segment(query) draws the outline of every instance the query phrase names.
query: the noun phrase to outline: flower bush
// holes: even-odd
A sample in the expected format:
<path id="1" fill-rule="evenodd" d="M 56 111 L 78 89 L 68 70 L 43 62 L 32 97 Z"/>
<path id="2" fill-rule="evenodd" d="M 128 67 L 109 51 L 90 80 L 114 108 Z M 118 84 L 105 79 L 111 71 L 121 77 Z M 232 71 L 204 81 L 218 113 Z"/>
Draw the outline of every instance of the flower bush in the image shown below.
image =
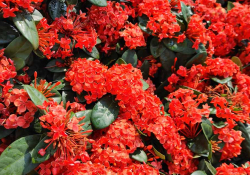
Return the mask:
<path id="1" fill-rule="evenodd" d="M 21 175 L 25 174 L 56 175 L 98 175 L 156 175 L 160 174 L 201 175 L 250 175 L 250 167 L 250 40 L 249 23 L 250 5 L 248 0 L 227 1 L 205 0 L 123 0 L 119 1 L 95 0 L 21 0 L 0 0 L 0 152 L 0 174 Z"/>

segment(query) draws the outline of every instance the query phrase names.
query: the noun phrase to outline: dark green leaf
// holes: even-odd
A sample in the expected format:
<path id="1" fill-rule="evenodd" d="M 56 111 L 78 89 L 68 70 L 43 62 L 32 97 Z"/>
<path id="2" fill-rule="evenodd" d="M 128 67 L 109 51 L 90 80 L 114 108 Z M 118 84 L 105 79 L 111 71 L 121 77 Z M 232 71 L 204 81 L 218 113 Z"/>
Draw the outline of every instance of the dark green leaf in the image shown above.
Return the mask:
<path id="1" fill-rule="evenodd" d="M 54 20 L 56 19 L 54 18 L 58 18 L 65 15 L 66 13 L 67 7 L 63 0 L 51 0 L 48 5 L 48 10 L 50 17 Z"/>
<path id="2" fill-rule="evenodd" d="M 207 58 L 207 54 L 206 49 L 204 45 L 200 43 L 199 46 L 198 50 L 196 50 L 196 53 L 198 53 L 194 56 L 186 63 L 186 67 L 190 68 L 193 64 L 197 65 L 198 64 L 203 64 L 206 58 Z"/>
<path id="3" fill-rule="evenodd" d="M 228 77 L 223 79 L 220 79 L 216 77 L 211 77 L 212 80 L 220 84 L 224 84 L 232 80 L 232 77 Z"/>
<path id="4" fill-rule="evenodd" d="M 138 17 L 139 24 L 139 28 L 140 26 L 141 30 L 151 35 L 152 33 L 152 31 L 151 30 L 147 28 L 147 23 L 149 20 L 149 18 L 145 15 L 143 15 L 141 16 Z"/>
<path id="5" fill-rule="evenodd" d="M 217 121 L 219 122 L 213 122 L 212 125 L 213 125 L 217 128 L 222 128 L 226 126 L 228 124 L 222 121 Z"/>
<path id="6" fill-rule="evenodd" d="M 79 118 L 85 116 L 85 118 L 79 122 L 79 124 L 86 123 L 81 127 L 84 129 L 83 133 L 84 131 L 93 130 L 92 127 L 90 119 L 91 119 L 92 110 L 84 110 L 86 111 L 82 111 L 75 113 L 76 117 Z M 86 135 L 91 135 L 92 132 L 88 132 L 90 133 L 86 133 Z"/>
<path id="7" fill-rule="evenodd" d="M 128 64 L 121 58 L 120 58 L 115 62 L 120 65 L 123 64 Z"/>
<path id="8" fill-rule="evenodd" d="M 162 65 L 162 66 L 167 72 L 171 72 L 171 68 L 173 64 L 174 66 L 174 61 L 176 56 L 173 51 L 172 51 L 168 49 L 167 49 L 161 54 L 160 59 L 160 61 Z"/>
<path id="9" fill-rule="evenodd" d="M 212 174 L 213 175 L 214 175 L 218 172 L 216 170 L 212 165 L 212 164 L 206 161 L 205 162 L 205 163 L 207 167 Z"/>
<path id="10" fill-rule="evenodd" d="M 1 139 L 11 134 L 14 130 L 15 129 L 7 129 L 3 126 L 0 126 L 0 139 Z"/>
<path id="11" fill-rule="evenodd" d="M 0 44 L 6 44 L 12 41 L 19 36 L 19 34 L 17 30 L 11 25 L 3 21 L 0 21 Z"/>
<path id="12" fill-rule="evenodd" d="M 93 47 L 92 50 L 92 52 L 90 52 L 84 48 L 83 49 L 86 54 L 96 59 L 99 59 L 100 57 L 100 55 L 98 49 L 95 47 Z"/>
<path id="13" fill-rule="evenodd" d="M 162 43 L 158 42 L 158 38 L 155 37 L 151 40 L 150 45 L 150 49 L 151 53 L 155 59 L 156 58 L 159 57 L 165 50 L 166 49 L 164 45 Z"/>
<path id="14" fill-rule="evenodd" d="M 48 101 L 48 99 L 39 91 L 35 88 L 29 85 L 23 85 L 25 90 L 28 94 L 33 103 L 37 106 L 38 105 L 43 105 L 44 100 L 45 101 Z"/>
<path id="15" fill-rule="evenodd" d="M 145 162 L 146 163 L 148 159 L 147 160 L 147 156 L 145 152 L 141 149 L 137 149 L 135 152 L 130 155 L 132 159 L 136 160 L 140 162 Z"/>
<path id="16" fill-rule="evenodd" d="M 218 137 L 220 135 L 216 135 L 212 136 L 210 140 L 218 142 L 219 141 L 221 141 Z M 224 147 L 225 143 L 225 142 L 222 141 L 221 143 L 220 143 L 217 145 L 221 148 L 217 151 L 219 151 Z"/>
<path id="17" fill-rule="evenodd" d="M 29 56 L 32 51 L 32 46 L 29 41 L 22 36 L 19 36 L 10 43 L 6 48 L 4 52 L 7 57 L 12 59 L 14 62 L 17 71 L 18 70 L 19 70 L 25 66 L 25 61 Z"/>
<path id="18" fill-rule="evenodd" d="M 67 71 L 67 67 L 57 67 L 56 62 L 63 63 L 64 63 L 64 60 L 60 59 L 53 59 L 51 60 L 50 60 L 46 66 L 46 69 L 50 71 L 51 72 L 66 72 Z"/>
<path id="19" fill-rule="evenodd" d="M 146 82 L 142 79 L 141 80 L 143 84 L 143 90 L 147 90 L 149 87 L 148 83 Z"/>
<path id="20" fill-rule="evenodd" d="M 36 22 L 40 21 L 43 17 L 43 16 L 39 11 L 35 9 L 33 13 L 31 14 L 34 21 Z"/>
<path id="21" fill-rule="evenodd" d="M 189 10 L 186 5 L 182 2 L 181 3 L 181 8 L 182 14 L 186 22 L 189 23 L 191 15 Z"/>
<path id="22" fill-rule="evenodd" d="M 66 0 L 67 4 L 70 5 L 76 5 L 78 2 L 78 0 Z"/>
<path id="23" fill-rule="evenodd" d="M 97 6 L 103 7 L 107 6 L 107 1 L 105 0 L 88 0 L 88 1 Z"/>
<path id="24" fill-rule="evenodd" d="M 122 56 L 122 58 L 127 64 L 131 63 L 132 65 L 132 66 L 136 67 L 137 65 L 137 56 L 135 50 L 128 50 L 124 52 Z"/>
<path id="25" fill-rule="evenodd" d="M 198 170 L 194 172 L 190 175 L 207 175 L 204 171 Z"/>
<path id="26" fill-rule="evenodd" d="M 243 66 L 242 68 L 243 65 L 240 59 L 239 58 L 239 57 L 234 56 L 230 59 L 241 68 L 239 69 L 242 70 Z"/>
<path id="27" fill-rule="evenodd" d="M 102 98 L 102 99 L 97 102 L 93 109 L 91 117 L 91 122 L 96 129 L 102 129 L 108 127 L 111 123 L 115 122 L 114 121 L 117 117 L 119 112 L 119 108 L 118 103 L 112 96 L 109 95 Z"/>
<path id="28" fill-rule="evenodd" d="M 69 102 L 67 101 L 74 102 L 75 92 L 74 92 L 71 90 L 66 90 L 62 91 L 62 100 L 64 105 L 66 105 L 66 103 Z"/>
<path id="29" fill-rule="evenodd" d="M 149 73 L 150 64 L 149 63 L 147 60 L 145 60 L 142 65 L 141 68 L 140 67 L 143 77 L 143 79 L 148 79 Z"/>
<path id="30" fill-rule="evenodd" d="M 163 39 L 163 44 L 169 49 L 175 52 L 180 52 L 185 50 L 187 46 L 187 40 L 182 41 L 184 42 L 178 43 L 177 44 L 177 39 L 175 38 L 166 38 L 168 39 Z"/>
<path id="31" fill-rule="evenodd" d="M 35 22 L 30 14 L 26 13 L 20 13 L 20 12 L 15 15 L 17 16 L 13 18 L 13 21 L 16 26 L 22 34 L 32 45 L 35 51 L 38 48 L 39 44 L 39 40 L 38 33 L 36 27 Z"/>
<path id="32" fill-rule="evenodd" d="M 0 174 L 3 175 L 19 175 L 26 174 L 35 168 L 39 164 L 33 164 L 31 158 L 32 153 L 38 142 L 40 141 L 41 135 L 31 135 L 29 136 L 23 137 L 17 140 L 4 150 L 0 157 Z"/>
<path id="33" fill-rule="evenodd" d="M 52 88 L 51 93 L 56 93 L 54 95 L 49 98 L 51 98 L 56 102 L 59 104 L 62 100 L 61 94 L 57 91 L 57 90 L 53 89 Z"/>
<path id="34" fill-rule="evenodd" d="M 246 126 L 240 122 L 238 122 L 238 126 L 240 131 L 242 132 L 242 136 L 245 140 L 242 141 L 241 146 L 242 148 L 241 153 L 241 157 L 243 157 L 245 159 L 249 160 L 250 158 L 250 139 L 249 134 L 246 129 Z"/>
<path id="35" fill-rule="evenodd" d="M 209 141 L 210 137 L 213 135 L 213 131 L 211 126 L 210 125 L 206 123 L 202 123 L 201 126 L 204 134 L 208 141 Z"/>
<path id="36" fill-rule="evenodd" d="M 209 149 L 208 151 L 208 142 L 206 138 L 203 133 L 201 133 L 196 137 L 195 137 L 193 142 L 192 143 L 188 145 L 191 151 L 197 154 L 203 154 L 208 153 Z"/>
<path id="37" fill-rule="evenodd" d="M 185 41 L 187 44 L 184 50 L 183 50 L 178 53 L 186 54 L 190 55 L 188 54 L 192 54 L 196 53 L 196 51 L 193 47 L 192 49 L 193 45 L 193 44 L 190 40 L 186 38 Z"/>
<path id="38" fill-rule="evenodd" d="M 45 136 L 36 146 L 34 149 L 34 151 L 32 153 L 32 162 L 35 163 L 41 163 L 47 160 L 52 156 L 53 156 L 57 149 L 57 146 L 54 150 L 53 145 L 52 143 L 49 147 L 47 142 L 46 144 L 44 141 L 52 138 L 49 138 L 51 137 Z M 44 156 L 42 156 L 37 152 L 41 149 L 45 149 L 46 147 L 46 152 Z"/>
<path id="39" fill-rule="evenodd" d="M 226 3 L 228 3 L 227 6 L 227 11 L 230 11 L 234 6 L 233 2 L 229 1 Z"/>

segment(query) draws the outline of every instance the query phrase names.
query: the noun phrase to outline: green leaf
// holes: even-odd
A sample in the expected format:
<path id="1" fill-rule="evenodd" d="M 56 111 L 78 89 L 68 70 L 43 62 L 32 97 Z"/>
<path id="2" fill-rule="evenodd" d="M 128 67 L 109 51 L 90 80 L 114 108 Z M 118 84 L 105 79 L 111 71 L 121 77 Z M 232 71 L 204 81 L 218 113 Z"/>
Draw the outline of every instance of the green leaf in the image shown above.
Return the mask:
<path id="1" fill-rule="evenodd" d="M 140 162 L 145 162 L 146 163 L 148 159 L 147 160 L 147 156 L 145 152 L 141 149 L 137 149 L 135 152 L 130 155 L 132 159 L 136 160 Z"/>
<path id="2" fill-rule="evenodd" d="M 79 122 L 79 124 L 86 123 L 81 127 L 85 130 L 83 131 L 93 130 L 92 127 L 91 123 L 90 119 L 91 121 L 92 110 L 84 110 L 86 111 L 82 111 L 75 113 L 76 117 L 79 118 L 85 116 L 85 118 Z M 87 133 L 85 134 L 89 136 L 90 135 L 91 135 L 92 132 Z"/>
<path id="3" fill-rule="evenodd" d="M 0 139 L 1 139 L 11 134 L 15 129 L 7 129 L 3 126 L 0 126 Z"/>
<path id="4" fill-rule="evenodd" d="M 234 6 L 233 2 L 229 1 L 228 2 L 227 7 L 227 11 L 230 11 Z"/>
<path id="5" fill-rule="evenodd" d="M 4 150 L 0 157 L 0 174 L 5 175 L 19 175 L 26 174 L 35 168 L 39 164 L 33 164 L 31 158 L 31 156 L 38 142 L 40 141 L 41 135 L 31 135 L 29 136 L 23 137 L 17 140 Z"/>
<path id="6" fill-rule="evenodd" d="M 207 167 L 212 174 L 213 175 L 214 175 L 218 172 L 216 170 L 212 165 L 212 164 L 206 161 L 205 162 L 205 163 Z"/>
<path id="7" fill-rule="evenodd" d="M 242 70 L 243 69 L 243 65 L 240 59 L 239 58 L 239 57 L 234 56 L 230 59 L 241 68 L 239 69 Z"/>
<path id="8" fill-rule="evenodd" d="M 43 105 L 44 100 L 45 101 L 48 101 L 48 99 L 39 91 L 35 88 L 29 85 L 23 85 L 25 90 L 28 94 L 33 103 L 37 106 L 38 105 Z"/>
<path id="9" fill-rule="evenodd" d="M 39 22 L 43 17 L 43 16 L 39 11 L 35 9 L 33 13 L 31 15 L 33 19 L 35 22 Z"/>
<path id="10" fill-rule="evenodd" d="M 56 19 L 54 18 L 58 18 L 65 15 L 66 13 L 67 7 L 63 0 L 51 0 L 48 4 L 48 10 L 50 17 L 54 20 Z"/>
<path id="11" fill-rule="evenodd" d="M 223 121 L 217 121 L 219 122 L 214 122 L 211 124 L 217 128 L 222 128 L 226 126 L 228 124 Z"/>
<path id="12" fill-rule="evenodd" d="M 156 37 L 155 37 L 151 40 L 150 45 L 150 49 L 151 53 L 155 59 L 156 58 L 159 57 L 165 50 L 166 49 L 162 43 L 158 42 L 158 38 Z"/>
<path id="13" fill-rule="evenodd" d="M 216 77 L 211 77 L 212 80 L 220 84 L 225 84 L 233 79 L 231 78 L 233 77 L 229 77 L 222 79 L 220 79 Z"/>
<path id="14" fill-rule="evenodd" d="M 187 89 L 189 89 L 193 91 L 195 95 L 199 95 L 203 93 L 195 89 L 191 88 L 187 86 L 180 86 L 180 88 Z"/>
<path id="15" fill-rule="evenodd" d="M 121 58 L 120 58 L 114 63 L 120 64 L 118 65 L 124 64 L 128 64 Z"/>
<path id="16" fill-rule="evenodd" d="M 203 154 L 208 153 L 209 149 L 208 151 L 208 142 L 206 138 L 203 134 L 204 133 L 200 133 L 197 137 L 194 138 L 193 142 L 192 142 L 189 144 L 188 145 L 191 151 L 197 154 Z"/>
<path id="17" fill-rule="evenodd" d="M 142 79 L 141 78 L 141 82 L 143 83 L 143 90 L 147 90 L 149 87 L 148 83 Z"/>
<path id="18" fill-rule="evenodd" d="M 35 163 L 41 163 L 47 160 L 52 156 L 53 156 L 57 149 L 57 147 L 55 148 L 53 148 L 53 144 L 52 144 L 48 146 L 48 143 L 45 143 L 44 141 L 52 138 L 49 138 L 51 137 L 45 136 L 36 146 L 34 149 L 34 151 L 32 153 L 32 162 Z M 48 148 L 44 151 L 46 152 L 44 156 L 42 156 L 37 152 L 41 149 L 45 149 L 46 147 Z"/>
<path id="19" fill-rule="evenodd" d="M 56 102 L 59 104 L 62 100 L 62 96 L 61 95 L 57 90 L 53 89 L 52 88 L 51 93 L 56 93 L 52 96 L 48 98 L 51 98 Z"/>
<path id="20" fill-rule="evenodd" d="M 177 44 L 177 39 L 175 38 L 165 38 L 167 39 L 163 39 L 163 44 L 169 49 L 175 52 L 180 52 L 185 50 L 187 46 L 187 40 L 182 41 L 184 42 L 178 43 Z"/>
<path id="21" fill-rule="evenodd" d="M 149 63 L 147 60 L 145 60 L 142 65 L 141 68 L 140 67 L 143 77 L 143 79 L 148 79 L 149 73 L 150 64 Z"/>
<path id="22" fill-rule="evenodd" d="M 147 28 L 147 23 L 149 20 L 149 19 L 146 15 L 142 14 L 144 15 L 138 17 L 139 25 L 140 29 L 145 32 L 149 34 L 150 36 L 152 33 L 152 31 L 151 30 Z"/>
<path id="23" fill-rule="evenodd" d="M 190 175 L 207 175 L 204 171 L 198 170 L 194 172 Z"/>
<path id="24" fill-rule="evenodd" d="M 238 126 L 240 131 L 242 132 L 242 136 L 245 140 L 242 141 L 241 146 L 242 147 L 241 154 L 240 156 L 245 159 L 248 160 L 250 159 L 250 138 L 249 134 L 246 129 L 246 127 L 243 123 L 239 122 L 238 121 Z"/>
<path id="25" fill-rule="evenodd" d="M 210 138 L 213 134 L 213 131 L 211 126 L 210 125 L 206 123 L 202 123 L 201 126 L 204 134 L 207 139 L 208 142 Z"/>
<path id="26" fill-rule="evenodd" d="M 96 59 L 99 59 L 100 57 L 100 55 L 98 49 L 95 47 L 93 47 L 92 50 L 92 52 L 90 52 L 84 48 L 83 49 L 86 54 Z"/>
<path id="27" fill-rule="evenodd" d="M 207 58 L 207 54 L 205 46 L 203 44 L 199 44 L 199 47 L 197 51 L 196 49 L 196 53 L 198 53 L 190 59 L 186 64 L 186 67 L 190 68 L 193 64 L 197 65 L 198 64 L 203 64 L 206 58 Z"/>
<path id="28" fill-rule="evenodd" d="M 104 7 L 108 6 L 107 5 L 107 1 L 105 0 L 88 0 L 88 1 L 97 6 Z"/>
<path id="29" fill-rule="evenodd" d="M 153 145 L 153 149 L 156 155 L 162 159 L 165 160 L 165 155 L 161 153 L 154 148 L 154 147 Z"/>
<path id="30" fill-rule="evenodd" d="M 12 41 L 19 36 L 19 34 L 17 30 L 11 25 L 3 21 L 0 21 L 0 44 L 6 44 Z"/>
<path id="31" fill-rule="evenodd" d="M 13 18 L 13 21 L 16 26 L 18 29 L 22 34 L 32 45 L 35 51 L 38 48 L 39 44 L 39 40 L 38 33 L 36 27 L 35 22 L 30 14 L 26 13 L 20 13 L 20 12 L 15 15 L 17 16 Z"/>
<path id="32" fill-rule="evenodd" d="M 188 54 L 192 54 L 196 53 L 196 51 L 193 47 L 192 49 L 193 45 L 193 43 L 187 38 L 186 37 L 185 42 L 187 42 L 187 44 L 184 50 L 183 50 L 178 53 L 186 54 L 190 55 Z"/>
<path id="33" fill-rule="evenodd" d="M 189 23 L 191 15 L 188 8 L 187 7 L 182 1 L 181 4 L 181 8 L 182 14 L 186 22 Z"/>
<path id="34" fill-rule="evenodd" d="M 172 51 L 168 49 L 167 49 L 161 54 L 160 59 L 160 61 L 162 65 L 162 66 L 167 72 L 171 72 L 171 68 L 173 64 L 174 66 L 174 61 L 176 56 L 173 51 Z"/>
<path id="35" fill-rule="evenodd" d="M 74 102 L 74 98 L 76 93 L 71 90 L 66 90 L 62 91 L 62 100 L 64 105 L 66 105 L 66 102 L 71 101 L 69 102 Z"/>
<path id="36" fill-rule="evenodd" d="M 5 55 L 9 58 L 11 58 L 14 62 L 17 71 L 18 70 L 19 70 L 25 66 L 25 61 L 29 56 L 32 51 L 32 46 L 29 41 L 24 38 L 23 36 L 19 36 L 10 43 L 6 48 L 4 52 Z"/>
<path id="37" fill-rule="evenodd" d="M 51 60 L 47 63 L 47 64 L 45 68 L 51 72 L 66 72 L 67 71 L 67 67 L 58 67 L 56 66 L 56 62 L 63 63 L 64 63 L 64 60 L 60 59 L 53 59 Z"/>
<path id="38" fill-rule="evenodd" d="M 137 65 L 137 55 L 135 51 L 136 50 L 128 50 L 123 53 L 122 58 L 127 64 L 131 63 L 132 65 L 132 66 L 136 67 Z"/>
<path id="39" fill-rule="evenodd" d="M 93 125 L 96 129 L 102 129 L 108 127 L 111 123 L 115 122 L 114 121 L 117 117 L 119 112 L 119 108 L 118 103 L 111 95 L 109 95 L 102 98 L 102 99 L 97 102 L 93 109 L 91 117 L 91 121 Z"/>

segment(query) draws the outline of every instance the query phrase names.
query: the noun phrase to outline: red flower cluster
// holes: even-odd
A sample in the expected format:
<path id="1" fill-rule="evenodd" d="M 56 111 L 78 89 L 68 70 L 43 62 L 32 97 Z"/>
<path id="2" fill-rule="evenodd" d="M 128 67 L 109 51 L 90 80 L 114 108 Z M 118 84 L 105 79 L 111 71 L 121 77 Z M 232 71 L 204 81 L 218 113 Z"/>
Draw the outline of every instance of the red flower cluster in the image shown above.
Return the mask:
<path id="1" fill-rule="evenodd" d="M 120 37 L 119 29 L 120 30 L 124 27 L 130 13 L 130 11 L 126 5 L 122 3 L 118 3 L 109 1 L 107 1 L 107 6 L 105 7 L 91 6 L 91 7 L 88 12 L 88 15 L 89 25 L 94 27 L 96 29 L 98 36 L 99 37 L 101 41 L 105 43 L 105 46 L 101 49 L 106 52 L 108 52 L 108 50 L 112 50 L 115 49 L 115 45 Z"/>
<path id="2" fill-rule="evenodd" d="M 69 12 L 69 8 L 67 13 L 66 18 L 62 16 L 63 17 L 58 18 L 49 26 L 45 18 L 41 20 L 37 26 L 38 33 L 39 37 L 39 50 L 42 51 L 45 56 L 49 59 L 52 57 L 59 58 L 59 57 L 63 59 L 67 57 L 74 55 L 72 52 L 73 48 L 79 48 L 81 49 L 86 48 L 90 52 L 91 52 L 96 43 L 97 35 L 95 31 L 92 27 L 88 26 L 88 21 L 86 16 L 85 18 L 85 13 L 81 13 L 80 16 L 73 12 Z M 53 46 L 55 46 L 55 43 L 59 44 L 59 48 L 55 51 L 51 51 Z M 76 43 L 73 46 L 74 41 Z"/>
<path id="3" fill-rule="evenodd" d="M 236 167 L 238 168 L 234 167 L 234 165 L 233 164 L 229 164 L 229 165 L 225 163 L 223 163 L 220 167 L 216 168 L 217 173 L 215 174 L 218 175 L 226 175 L 224 174 L 229 175 L 249 175 L 250 173 L 250 171 L 249 162 L 245 163 L 248 164 L 248 167 L 244 166 L 244 165 L 241 167 Z"/>
<path id="4" fill-rule="evenodd" d="M 46 134 L 51 138 L 44 141 L 49 144 L 45 149 L 41 149 L 39 152 L 42 156 L 46 153 L 46 149 L 51 143 L 55 147 L 57 144 L 58 148 L 55 154 L 55 157 L 60 158 L 64 160 L 79 159 L 83 162 L 89 161 L 89 156 L 86 151 L 87 143 L 93 141 L 87 138 L 85 133 L 92 131 L 83 131 L 81 126 L 85 124 L 83 123 L 79 124 L 80 121 L 84 119 L 84 116 L 79 118 L 75 116 L 71 117 L 71 110 L 64 109 L 63 104 L 59 105 L 53 101 L 47 102 L 45 101 L 42 106 L 39 106 L 40 109 L 45 110 L 46 114 L 40 117 L 39 118 L 41 122 L 42 127 L 50 131 Z"/>
<path id="5" fill-rule="evenodd" d="M 6 80 L 10 80 L 8 79 L 13 78 L 15 77 L 17 73 L 16 74 L 14 63 L 11 59 L 7 59 L 4 55 L 4 49 L 1 49 L 0 52 L 0 84 L 4 82 Z"/>
<path id="6" fill-rule="evenodd" d="M 140 29 L 138 25 L 133 25 L 132 23 L 128 23 L 130 24 L 125 25 L 125 30 L 121 32 L 120 31 L 120 36 L 124 38 L 125 42 L 125 44 L 128 48 L 132 49 L 136 49 L 136 47 L 145 46 L 146 46 L 146 44 L 143 34 L 142 30 Z"/>
<path id="7" fill-rule="evenodd" d="M 44 0 L 27 0 L 23 1 L 19 0 L 1 0 L 0 3 L 0 13 L 3 13 L 3 17 L 6 18 L 10 17 L 14 17 L 16 16 L 14 12 L 22 11 L 22 9 L 25 9 L 29 11 L 29 12 L 33 12 L 34 8 L 33 6 L 38 3 L 40 3 Z"/>
<path id="8" fill-rule="evenodd" d="M 37 108 L 34 104 L 30 99 L 28 94 L 27 93 L 24 89 L 13 89 L 12 91 L 4 94 L 1 99 L 0 108 L 0 112 L 1 116 L 0 121 L 0 125 L 3 125 L 6 129 L 17 128 L 17 127 L 28 128 L 33 120 L 34 119 L 34 115 L 37 110 Z"/>
<path id="9" fill-rule="evenodd" d="M 147 26 L 153 33 L 153 35 L 158 36 L 159 40 L 163 39 L 164 38 L 170 38 L 174 37 L 175 33 L 180 31 L 180 27 L 177 22 L 176 17 L 172 12 L 171 14 L 171 7 L 169 3 L 169 1 L 161 0 L 153 0 L 155 1 L 149 0 L 143 0 L 138 6 L 138 12 L 139 16 L 146 15 L 149 19 Z"/>

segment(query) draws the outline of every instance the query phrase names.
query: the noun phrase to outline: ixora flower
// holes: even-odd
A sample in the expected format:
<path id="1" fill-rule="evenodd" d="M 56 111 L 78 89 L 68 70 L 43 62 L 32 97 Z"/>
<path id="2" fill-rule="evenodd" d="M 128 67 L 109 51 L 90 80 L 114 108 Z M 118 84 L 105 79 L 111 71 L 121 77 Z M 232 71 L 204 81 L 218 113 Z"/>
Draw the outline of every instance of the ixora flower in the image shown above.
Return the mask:
<path id="1" fill-rule="evenodd" d="M 86 152 L 87 142 L 92 142 L 92 140 L 88 139 L 85 134 L 92 131 L 91 130 L 83 131 L 82 127 L 84 123 L 79 124 L 80 121 L 84 119 L 84 116 L 76 119 L 76 116 L 71 117 L 71 111 L 73 110 L 68 110 L 63 108 L 63 104 L 59 105 L 53 101 L 47 102 L 45 101 L 42 106 L 37 106 L 41 109 L 45 110 L 46 114 L 40 117 L 39 118 L 42 127 L 49 130 L 47 134 L 50 139 L 45 140 L 45 143 L 48 143 L 48 146 L 44 149 L 39 150 L 39 154 L 43 156 L 46 152 L 46 150 L 51 143 L 53 146 L 58 148 L 55 154 L 55 157 L 62 158 L 65 160 L 76 159 L 80 158 L 81 161 L 85 162 L 89 160 L 89 156 Z"/>

